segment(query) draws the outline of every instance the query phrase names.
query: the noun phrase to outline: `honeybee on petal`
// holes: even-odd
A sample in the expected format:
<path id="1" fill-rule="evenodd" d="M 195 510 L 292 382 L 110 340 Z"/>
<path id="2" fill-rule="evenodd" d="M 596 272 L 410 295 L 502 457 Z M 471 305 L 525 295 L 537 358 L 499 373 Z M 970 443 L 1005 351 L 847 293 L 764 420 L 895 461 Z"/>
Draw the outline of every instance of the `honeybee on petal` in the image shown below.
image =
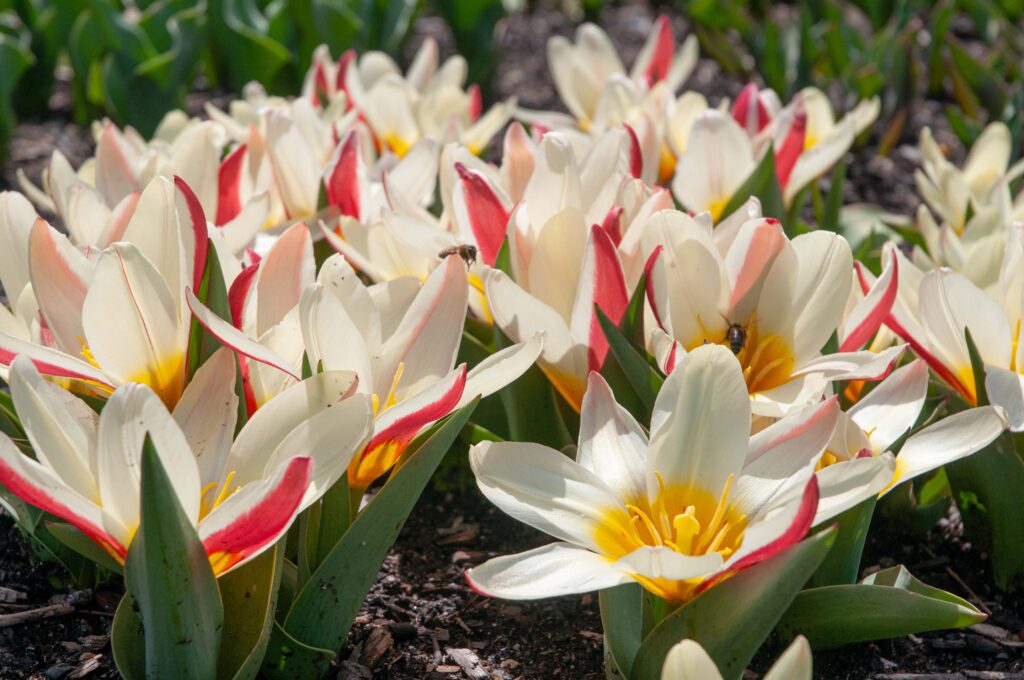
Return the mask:
<path id="1" fill-rule="evenodd" d="M 437 256 L 443 259 L 451 255 L 458 255 L 463 259 L 467 266 L 472 266 L 476 261 L 478 250 L 475 245 L 467 244 L 462 244 L 443 249 Z"/>

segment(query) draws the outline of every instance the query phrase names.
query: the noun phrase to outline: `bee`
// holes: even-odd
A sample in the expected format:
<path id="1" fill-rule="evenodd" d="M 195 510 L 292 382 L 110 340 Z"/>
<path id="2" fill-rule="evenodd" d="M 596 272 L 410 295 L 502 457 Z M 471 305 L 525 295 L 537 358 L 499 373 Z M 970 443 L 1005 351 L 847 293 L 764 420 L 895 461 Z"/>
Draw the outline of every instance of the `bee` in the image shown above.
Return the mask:
<path id="1" fill-rule="evenodd" d="M 744 327 L 736 323 L 730 323 L 726 333 L 726 337 L 730 349 L 736 356 L 744 348 L 747 338 L 747 332 Z"/>
<path id="2" fill-rule="evenodd" d="M 458 255 L 463 259 L 467 266 L 473 265 L 476 261 L 478 250 L 476 246 L 468 244 L 462 244 L 446 248 L 439 253 L 438 257 L 442 259 L 450 255 Z"/>

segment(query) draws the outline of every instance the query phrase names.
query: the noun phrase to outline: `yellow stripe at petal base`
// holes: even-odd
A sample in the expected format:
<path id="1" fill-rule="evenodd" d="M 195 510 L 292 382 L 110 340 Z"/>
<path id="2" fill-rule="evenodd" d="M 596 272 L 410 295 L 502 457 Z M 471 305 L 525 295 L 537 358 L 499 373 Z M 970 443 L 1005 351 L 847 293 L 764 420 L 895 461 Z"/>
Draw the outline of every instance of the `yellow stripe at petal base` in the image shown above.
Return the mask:
<path id="1" fill-rule="evenodd" d="M 173 409 L 181 397 L 184 387 L 184 355 L 180 353 L 163 359 L 155 366 L 145 368 L 127 377 L 124 382 L 137 383 L 148 385 L 160 398 L 169 410 Z"/>

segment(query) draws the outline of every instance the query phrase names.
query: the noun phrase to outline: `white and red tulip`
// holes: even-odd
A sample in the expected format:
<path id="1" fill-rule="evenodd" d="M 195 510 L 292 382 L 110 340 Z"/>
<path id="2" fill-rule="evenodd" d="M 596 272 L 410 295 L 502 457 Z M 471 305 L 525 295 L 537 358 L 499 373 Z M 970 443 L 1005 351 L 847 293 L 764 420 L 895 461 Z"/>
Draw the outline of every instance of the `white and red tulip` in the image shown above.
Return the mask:
<path id="1" fill-rule="evenodd" d="M 811 525 L 819 497 L 814 469 L 834 429 L 838 408 L 835 398 L 821 402 L 750 437 L 751 411 L 741 367 L 726 347 L 707 346 L 683 357 L 676 371 L 668 377 L 654 405 L 650 438 L 614 397 L 601 376 L 592 373 L 581 414 L 580 440 L 575 462 L 559 451 L 535 444 L 486 442 L 472 447 L 469 459 L 481 491 L 503 511 L 556 538 L 558 542 L 519 554 L 496 558 L 466 572 L 468 582 L 480 593 L 507 599 L 534 599 L 599 590 L 634 581 L 661 598 L 679 603 L 802 540 Z M 799 498 L 779 502 L 794 489 Z"/>
<path id="2" fill-rule="evenodd" d="M 365 443 L 370 431 L 371 410 L 367 397 L 353 394 L 356 379 L 351 373 L 330 372 L 317 375 L 283 393 L 273 404 L 260 411 L 234 436 L 237 400 L 234 394 L 234 361 L 230 351 L 220 350 L 202 366 L 171 413 L 153 391 L 141 384 L 122 385 L 113 393 L 99 416 L 79 399 L 43 379 L 28 357 L 19 357 L 12 362 L 10 382 L 14 403 L 36 454 L 35 460 L 23 454 L 6 435 L 0 436 L 0 480 L 13 494 L 76 527 L 122 564 L 139 524 L 140 463 L 144 437 L 150 436 L 184 512 L 196 527 L 216 576 L 240 566 L 274 544 L 288 528 L 299 511 L 319 498 L 344 472 L 349 458 Z"/>

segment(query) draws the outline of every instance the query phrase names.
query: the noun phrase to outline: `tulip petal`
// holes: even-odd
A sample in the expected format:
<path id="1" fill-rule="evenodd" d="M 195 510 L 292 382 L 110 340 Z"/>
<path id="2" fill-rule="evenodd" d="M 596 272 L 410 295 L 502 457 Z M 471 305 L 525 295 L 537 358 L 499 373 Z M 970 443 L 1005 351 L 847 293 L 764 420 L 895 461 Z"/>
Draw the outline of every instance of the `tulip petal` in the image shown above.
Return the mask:
<path id="1" fill-rule="evenodd" d="M 0 365 L 8 366 L 21 354 L 28 356 L 33 362 L 39 372 L 45 375 L 89 382 L 109 388 L 113 387 L 111 379 L 105 372 L 86 362 L 58 350 L 26 341 L 4 332 L 0 332 Z"/>
<path id="2" fill-rule="evenodd" d="M 1006 412 L 1011 431 L 1018 432 L 1024 430 L 1024 377 L 1011 370 L 994 366 L 986 366 L 986 374 L 985 383 L 988 396 L 991 403 L 1000 407 Z"/>
<path id="3" fill-rule="evenodd" d="M 876 495 L 893 483 L 896 463 L 891 454 L 885 453 L 878 456 L 869 456 L 842 461 L 828 466 L 816 473 L 820 490 L 820 499 L 813 523 L 816 526 L 839 515 L 843 512 Z"/>
<path id="4" fill-rule="evenodd" d="M 870 433 L 869 438 L 874 449 L 879 452 L 887 450 L 893 443 L 913 426 L 921 412 L 927 394 L 929 374 L 927 365 L 920 359 L 896 370 L 849 410 L 848 414 L 863 431 Z"/>
<path id="5" fill-rule="evenodd" d="M 275 543 L 291 524 L 298 512 L 313 472 L 313 460 L 307 456 L 296 456 L 278 466 L 273 475 L 260 482 L 249 484 L 234 493 L 202 520 L 199 525 L 199 533 L 215 574 L 219 576 L 252 559 Z"/>
<path id="6" fill-rule="evenodd" d="M 281 321 L 288 312 L 299 304 L 302 291 L 315 280 L 315 265 L 312 242 L 309 231 L 303 223 L 298 223 L 289 228 L 279 237 L 274 246 L 261 263 L 256 285 L 256 337 L 260 336 Z"/>
<path id="7" fill-rule="evenodd" d="M 646 462 L 648 443 L 647 435 L 629 412 L 619 405 L 606 381 L 596 371 L 589 374 L 588 388 L 583 400 L 580 416 L 579 446 L 576 459 L 578 463 L 598 476 L 621 498 L 642 499 L 646 493 Z"/>
<path id="8" fill-rule="evenodd" d="M 893 254 L 888 265 L 865 297 L 856 306 L 844 321 L 840 331 L 841 343 L 839 348 L 841 352 L 854 351 L 860 348 L 872 338 L 890 313 L 898 291 L 898 258 Z M 854 266 L 859 268 L 863 266 L 860 262 L 855 262 Z"/>
<path id="9" fill-rule="evenodd" d="M 1000 410 L 991 406 L 982 406 L 951 415 L 933 424 L 908 438 L 896 458 L 896 470 L 894 476 L 894 485 L 910 479 L 981 450 L 999 436 L 1007 427 L 1006 418 Z"/>
<path id="10" fill-rule="evenodd" d="M 301 379 L 290 362 L 259 342 L 251 338 L 231 324 L 219 317 L 199 300 L 189 289 L 186 293 L 188 305 L 195 317 L 203 327 L 224 344 L 240 354 L 251 359 L 275 368 L 297 380 Z"/>
<path id="11" fill-rule="evenodd" d="M 82 313 L 92 267 L 83 255 L 61 234 L 40 218 L 32 226 L 28 241 L 27 256 L 28 267 L 32 277 L 32 290 L 39 305 L 40 313 L 54 336 L 57 346 L 74 356 L 83 350 L 84 331 L 82 327 Z M 16 300 L 17 291 L 12 290 L 7 293 L 10 300 Z"/>
<path id="12" fill-rule="evenodd" d="M 484 442 L 473 447 L 470 452 L 470 464 L 482 493 L 506 514 L 554 537 L 597 551 L 599 534 L 606 529 L 609 513 L 620 513 L 628 523 L 627 509 L 618 495 L 596 474 L 557 451 L 538 444 L 521 442 Z"/>
<path id="13" fill-rule="evenodd" d="M 16 496 L 48 513 L 67 521 L 122 562 L 128 550 L 122 541 L 130 539 L 130 535 L 123 531 L 114 533 L 120 535 L 121 541 L 109 532 L 105 526 L 102 510 L 66 485 L 53 471 L 41 464 L 23 455 L 16 445 L 5 435 L 0 435 L 0 483 Z"/>
<path id="14" fill-rule="evenodd" d="M 336 148 L 333 158 L 325 170 L 325 187 L 328 204 L 337 207 L 340 213 L 365 222 L 370 194 L 369 179 L 365 163 L 360 152 L 358 134 L 355 130 L 350 130 Z"/>
<path id="15" fill-rule="evenodd" d="M 681 359 L 667 379 L 657 397 L 651 419 L 651 440 L 648 455 L 648 486 L 652 493 L 656 492 L 655 471 L 661 475 L 666 485 L 691 485 L 703 490 L 719 490 L 723 488 L 729 475 L 739 475 L 746 452 L 749 437 L 750 401 L 739 363 L 728 348 L 717 345 L 705 345 L 694 350 Z M 679 455 L 684 450 L 692 455 Z"/>
<path id="16" fill-rule="evenodd" d="M 802 486 L 813 472 L 813 467 L 828 444 L 835 428 L 839 410 L 837 397 L 833 397 L 776 422 L 752 437 L 742 474 L 736 481 L 732 500 L 748 516 L 758 515 L 763 509 L 796 485 Z"/>
<path id="17" fill-rule="evenodd" d="M 505 237 L 511 209 L 501 198 L 482 173 L 468 168 L 461 163 L 455 163 L 455 169 L 459 177 L 453 191 L 453 206 L 456 222 L 470 230 L 479 249 L 482 261 L 493 266 Z"/>
<path id="18" fill-rule="evenodd" d="M 531 367 L 540 355 L 543 347 L 543 335 L 537 334 L 525 342 L 515 344 L 492 354 L 468 371 L 463 394 L 456 408 L 460 408 L 479 396 L 485 397 L 493 394 L 517 379 Z"/>
<path id="19" fill-rule="evenodd" d="M 666 656 L 661 675 L 662 680 L 721 680 L 722 676 L 714 662 L 700 644 L 690 639 L 685 639 L 672 647 Z"/>
<path id="20" fill-rule="evenodd" d="M 16 300 L 30 280 L 29 267 L 29 237 L 31 229 L 38 217 L 30 202 L 21 193 L 10 191 L 0 192 L 0 283 L 8 300 Z"/>
<path id="21" fill-rule="evenodd" d="M 236 370 L 234 357 L 230 348 L 222 347 L 201 365 L 185 389 L 172 415 L 184 434 L 197 462 L 201 480 L 205 483 L 215 480 L 219 474 L 234 437 L 238 406 L 238 397 L 235 391 Z"/>
<path id="22" fill-rule="evenodd" d="M 576 297 L 572 310 L 570 329 L 577 342 L 586 346 L 588 351 L 588 366 L 590 370 L 600 370 L 609 348 L 595 308 L 600 309 L 614 324 L 618 324 L 628 305 L 629 299 L 621 264 L 616 248 L 606 231 L 597 225 L 593 225 L 585 250 Z"/>
<path id="23" fill-rule="evenodd" d="M 97 464 L 95 440 L 98 426 L 98 415 L 83 402 L 66 391 L 43 379 L 27 356 L 21 355 L 12 362 L 8 381 L 16 410 L 38 461 L 52 470 L 58 471 L 64 483 L 84 498 L 98 504 L 100 499 L 95 477 Z"/>
<path id="24" fill-rule="evenodd" d="M 567 543 L 554 543 L 517 554 L 494 558 L 477 567 L 466 571 L 467 582 L 474 591 L 485 596 L 516 600 L 530 600 L 595 591 L 630 582 L 631 578 L 606 559 L 594 553 Z"/>

